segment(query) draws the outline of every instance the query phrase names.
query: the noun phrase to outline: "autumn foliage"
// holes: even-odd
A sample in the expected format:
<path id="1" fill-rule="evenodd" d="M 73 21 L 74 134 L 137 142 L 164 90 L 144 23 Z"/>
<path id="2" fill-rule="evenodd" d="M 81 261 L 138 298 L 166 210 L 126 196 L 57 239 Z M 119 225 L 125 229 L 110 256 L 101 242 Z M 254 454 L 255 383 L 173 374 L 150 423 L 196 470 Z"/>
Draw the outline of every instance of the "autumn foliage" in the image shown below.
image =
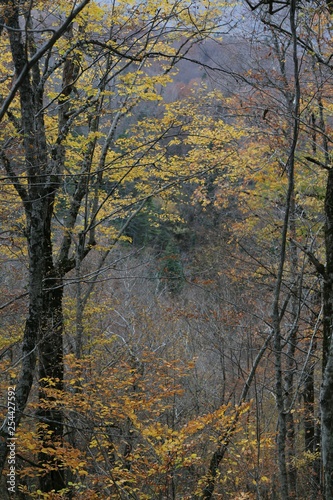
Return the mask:
<path id="1" fill-rule="evenodd" d="M 330 3 L 262 2 L 180 1 L 174 2 L 12 1 L 0 0 L 0 172 L 0 284 L 2 296 L 0 307 L 1 421 L 0 459 L 1 497 L 54 500 L 62 498 L 92 499 L 333 499 L 331 472 L 333 360 L 332 336 L 333 300 L 333 180 L 331 160 L 332 124 L 332 24 Z M 10 421 L 15 417 L 15 468 L 9 469 L 8 446 L 12 439 Z M 8 387 L 16 387 L 15 415 L 9 418 Z M 15 493 L 7 487 L 6 476 L 15 469 Z"/>

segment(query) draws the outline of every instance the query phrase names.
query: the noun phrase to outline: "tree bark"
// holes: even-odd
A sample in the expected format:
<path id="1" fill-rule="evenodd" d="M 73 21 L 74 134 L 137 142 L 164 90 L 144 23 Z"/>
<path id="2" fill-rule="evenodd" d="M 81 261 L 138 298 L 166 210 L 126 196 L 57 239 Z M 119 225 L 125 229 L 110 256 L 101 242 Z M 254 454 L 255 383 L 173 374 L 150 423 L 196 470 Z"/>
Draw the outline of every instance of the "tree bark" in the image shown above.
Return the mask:
<path id="1" fill-rule="evenodd" d="M 325 500 L 333 500 L 333 344 L 332 339 L 333 317 L 333 171 L 331 168 L 328 174 L 325 203 L 325 217 L 326 215 L 325 228 L 326 264 L 326 274 L 323 289 L 324 318 L 323 323 L 323 376 L 320 401 L 321 413 L 322 451 L 322 455 L 324 474 L 324 495 Z"/>
<path id="2" fill-rule="evenodd" d="M 29 66 L 29 54 L 34 59 L 36 52 L 33 30 L 29 30 L 27 37 L 23 40 L 20 22 L 20 2 L 10 2 L 2 1 L 3 10 L 2 14 L 6 22 L 16 77 L 20 79 L 19 92 L 20 101 L 22 146 L 25 159 L 25 173 L 27 180 L 27 187 L 22 187 L 8 160 L 6 167 L 25 209 L 29 272 L 29 309 L 23 338 L 21 370 L 16 387 L 16 428 L 19 424 L 26 406 L 36 371 L 37 354 L 39 361 L 39 377 L 41 381 L 39 389 L 40 405 L 38 416 L 40 421 L 48 425 L 41 437 L 44 448 L 49 445 L 50 435 L 46 431 L 52 431 L 52 441 L 61 442 L 63 427 L 61 411 L 53 406 L 53 399 L 48 397 L 46 387 L 48 382 L 52 377 L 56 382 L 57 388 L 62 390 L 63 378 L 63 361 L 62 338 L 63 323 L 62 312 L 62 276 L 55 271 L 52 253 L 51 225 L 55 195 L 59 185 L 57 178 L 60 146 L 52 160 L 48 154 L 43 109 L 43 85 L 40 85 L 40 74 L 38 58 Z M 52 470 L 41 479 L 41 489 L 46 492 L 53 490 L 58 491 L 64 487 L 64 481 L 57 463 L 50 457 L 40 454 L 40 460 L 51 462 Z M 4 468 L 8 449 L 7 445 L 8 433 L 6 421 L 1 430 L 0 459 L 0 471 Z M 27 28 L 30 28 L 29 11 L 26 15 Z"/>
<path id="3" fill-rule="evenodd" d="M 45 280 L 43 307 L 43 321 L 39 344 L 39 395 L 40 407 L 38 412 L 38 416 L 41 423 L 46 425 L 41 429 L 40 433 L 44 448 L 54 448 L 54 450 L 62 446 L 63 432 L 63 416 L 62 411 L 59 407 L 59 400 L 49 395 L 47 389 L 52 382 L 52 390 L 63 391 L 64 370 L 63 361 L 63 319 L 62 308 L 63 286 L 61 277 L 54 277 L 52 272 L 52 276 L 48 276 Z M 58 466 L 62 465 L 49 453 L 41 452 L 39 455 L 39 460 L 41 464 L 48 463 L 51 469 L 40 479 L 41 491 L 48 492 L 52 490 L 59 491 L 65 487 L 64 470 Z"/>

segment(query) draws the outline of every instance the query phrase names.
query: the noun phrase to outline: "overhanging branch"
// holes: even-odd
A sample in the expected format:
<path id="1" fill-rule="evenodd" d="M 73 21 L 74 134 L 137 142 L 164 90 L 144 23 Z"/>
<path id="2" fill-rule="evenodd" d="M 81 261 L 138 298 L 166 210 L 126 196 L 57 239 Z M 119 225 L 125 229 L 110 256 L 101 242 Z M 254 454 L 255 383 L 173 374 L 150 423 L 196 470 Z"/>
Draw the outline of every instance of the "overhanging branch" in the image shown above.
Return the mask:
<path id="1" fill-rule="evenodd" d="M 63 24 L 42 47 L 34 55 L 30 60 L 26 62 L 21 72 L 17 77 L 15 82 L 10 92 L 7 97 L 4 101 L 2 106 L 0 110 L 0 121 L 2 120 L 9 107 L 21 85 L 24 80 L 28 74 L 30 70 L 43 56 L 46 52 L 54 46 L 57 41 L 63 34 L 67 29 L 71 23 L 90 1 L 91 0 L 83 0 L 72 12 L 68 17 Z"/>

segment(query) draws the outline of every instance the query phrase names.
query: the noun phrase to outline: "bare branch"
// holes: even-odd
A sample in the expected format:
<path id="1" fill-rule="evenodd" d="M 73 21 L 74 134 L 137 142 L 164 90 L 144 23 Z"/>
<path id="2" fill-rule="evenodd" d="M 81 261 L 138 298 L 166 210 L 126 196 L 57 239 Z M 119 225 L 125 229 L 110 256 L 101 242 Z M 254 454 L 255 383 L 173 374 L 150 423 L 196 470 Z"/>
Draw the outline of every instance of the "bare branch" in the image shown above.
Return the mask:
<path id="1" fill-rule="evenodd" d="M 289 240 L 307 255 L 310 261 L 314 266 L 316 270 L 322 277 L 326 278 L 326 270 L 325 265 L 320 262 L 311 251 L 304 246 L 302 245 L 298 242 L 292 239 Z"/>

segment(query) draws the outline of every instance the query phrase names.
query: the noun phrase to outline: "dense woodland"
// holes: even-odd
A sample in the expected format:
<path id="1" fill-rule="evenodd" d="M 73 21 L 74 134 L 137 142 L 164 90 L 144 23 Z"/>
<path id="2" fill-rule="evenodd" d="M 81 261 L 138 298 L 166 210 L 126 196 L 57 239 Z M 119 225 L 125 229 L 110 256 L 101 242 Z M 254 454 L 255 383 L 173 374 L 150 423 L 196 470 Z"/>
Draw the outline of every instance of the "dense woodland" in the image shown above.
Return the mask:
<path id="1" fill-rule="evenodd" d="M 333 500 L 333 169 L 332 165 L 333 85 L 333 7 L 329 0 L 242 0 L 230 3 L 219 0 L 115 0 L 100 2 L 89 0 L 0 0 L 0 285 L 1 499 L 213 499 Z M 15 487 L 10 490 L 9 473 L 15 469 Z M 15 412 L 8 401 L 15 394 Z M 15 436 L 15 459 L 10 446 Z"/>

